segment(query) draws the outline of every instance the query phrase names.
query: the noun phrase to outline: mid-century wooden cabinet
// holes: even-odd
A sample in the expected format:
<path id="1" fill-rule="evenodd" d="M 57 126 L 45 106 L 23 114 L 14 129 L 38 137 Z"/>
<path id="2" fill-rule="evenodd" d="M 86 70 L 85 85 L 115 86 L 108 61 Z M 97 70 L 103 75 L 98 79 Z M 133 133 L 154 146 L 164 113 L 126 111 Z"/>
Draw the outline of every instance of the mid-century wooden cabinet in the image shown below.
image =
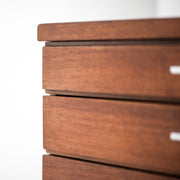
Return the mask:
<path id="1" fill-rule="evenodd" d="M 137 180 L 141 179 L 151 180 L 171 180 L 180 179 L 180 18 L 172 19 L 154 19 L 113 21 L 66 23 L 42 24 L 38 25 L 38 41 L 47 41 L 43 50 L 43 87 L 46 91 L 47 95 L 43 97 L 43 145 L 49 155 L 43 155 L 43 180 L 76 179 L 108 179 Z"/>

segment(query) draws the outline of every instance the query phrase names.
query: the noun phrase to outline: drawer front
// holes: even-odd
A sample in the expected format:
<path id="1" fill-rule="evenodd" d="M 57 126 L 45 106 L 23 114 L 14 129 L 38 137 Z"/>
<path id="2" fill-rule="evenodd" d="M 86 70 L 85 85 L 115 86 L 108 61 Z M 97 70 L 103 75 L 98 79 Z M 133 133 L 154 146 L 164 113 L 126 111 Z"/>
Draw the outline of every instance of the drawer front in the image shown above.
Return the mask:
<path id="1" fill-rule="evenodd" d="M 160 100 L 167 100 L 180 101 L 180 75 L 170 73 L 174 73 L 172 66 L 180 67 L 180 45 L 147 45 L 125 46 L 90 46 L 82 47 L 84 46 L 74 47 L 45 47 L 43 51 L 43 88 L 47 90 L 58 90 L 57 94 L 69 94 L 91 96 L 118 98 L 128 98 Z"/>
<path id="2" fill-rule="evenodd" d="M 88 179 L 99 180 L 111 180 L 109 179 L 117 180 L 121 179 L 122 180 L 145 180 L 143 179 L 150 180 L 176 180 L 179 178 L 172 177 L 168 177 L 160 175 L 149 173 L 138 171 L 121 168 L 94 163 L 65 158 L 45 155 L 44 157 L 43 155 L 43 180 L 57 180 L 61 179 L 70 180 L 84 180 Z"/>
<path id="3" fill-rule="evenodd" d="M 50 96 L 44 96 L 44 103 L 43 107 L 44 119 L 44 148 L 50 153 L 102 162 L 116 165 L 120 165 L 142 169 L 180 175 L 180 142 L 170 140 L 169 136 L 171 132 L 180 132 L 180 105 L 175 105 L 146 103 L 122 101 L 118 101 L 97 99 Z"/>

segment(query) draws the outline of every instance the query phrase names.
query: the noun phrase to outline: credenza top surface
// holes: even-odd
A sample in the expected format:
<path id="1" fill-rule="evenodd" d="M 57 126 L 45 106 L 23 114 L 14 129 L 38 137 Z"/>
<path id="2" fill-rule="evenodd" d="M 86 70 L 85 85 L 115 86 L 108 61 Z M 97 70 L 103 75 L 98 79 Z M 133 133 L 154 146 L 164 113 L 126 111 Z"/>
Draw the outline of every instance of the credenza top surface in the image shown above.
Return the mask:
<path id="1" fill-rule="evenodd" d="M 123 20 L 105 21 L 83 22 L 59 23 L 39 24 L 38 29 L 38 40 L 41 41 L 79 41 L 102 40 L 137 40 L 156 39 L 160 40 L 167 39 L 180 39 L 180 18 L 162 18 L 160 19 L 156 18 L 154 19 L 150 19 L 128 20 Z"/>

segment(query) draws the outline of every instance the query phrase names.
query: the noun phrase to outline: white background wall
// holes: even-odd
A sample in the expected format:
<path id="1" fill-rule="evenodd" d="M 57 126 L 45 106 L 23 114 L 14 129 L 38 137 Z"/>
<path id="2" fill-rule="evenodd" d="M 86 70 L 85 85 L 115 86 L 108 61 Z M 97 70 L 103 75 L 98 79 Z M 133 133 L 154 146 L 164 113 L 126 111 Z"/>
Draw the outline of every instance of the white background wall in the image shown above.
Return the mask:
<path id="1" fill-rule="evenodd" d="M 180 0 L 158 0 L 156 3 L 156 16 L 159 17 L 176 17 L 180 16 Z"/>
<path id="2" fill-rule="evenodd" d="M 40 23 L 61 22 L 80 21 L 105 20 L 140 18 L 150 18 L 158 16 L 180 16 L 180 0 L 115 0 L 70 0 L 33 0 L 29 1 L 17 0 L 2 0 L 0 3 L 0 86 L 0 180 L 16 179 L 21 180 L 41 180 L 42 154 L 46 152 L 42 149 L 42 96 L 44 93 L 41 81 L 42 77 L 41 73 L 42 63 L 42 47 L 44 43 L 37 41 L 37 25 Z"/>

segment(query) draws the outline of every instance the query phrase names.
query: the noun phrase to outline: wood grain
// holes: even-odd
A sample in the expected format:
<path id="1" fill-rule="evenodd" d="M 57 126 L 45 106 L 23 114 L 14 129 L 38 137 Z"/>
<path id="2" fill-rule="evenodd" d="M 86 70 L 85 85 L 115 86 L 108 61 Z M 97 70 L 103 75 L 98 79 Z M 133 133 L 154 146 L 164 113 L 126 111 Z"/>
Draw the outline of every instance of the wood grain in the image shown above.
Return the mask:
<path id="1" fill-rule="evenodd" d="M 43 126 L 44 147 L 48 153 L 73 157 L 112 164 L 141 169 L 172 174 L 180 175 L 180 143 L 169 140 L 169 134 L 173 131 L 180 132 L 180 105 L 173 105 L 153 103 L 144 103 L 121 101 L 105 100 L 85 98 L 78 98 L 55 96 L 45 96 L 43 100 L 43 117 L 44 115 Z"/>
<path id="2" fill-rule="evenodd" d="M 169 19 L 152 19 L 132 20 L 110 21 L 88 22 L 61 23 L 43 24 L 38 25 L 38 41 L 67 41 L 90 40 L 107 40 L 130 39 L 167 39 L 180 38 L 180 18 L 171 18 Z"/>
<path id="3" fill-rule="evenodd" d="M 71 159 L 64 158 L 60 157 L 50 156 L 45 155 L 44 157 L 43 155 L 43 180 L 60 180 L 58 179 L 72 180 L 120 180 L 118 179 L 125 180 L 145 180 L 143 179 L 150 180 L 176 180 L 180 178 L 171 177 L 143 172 L 139 171 L 132 170 L 103 165 L 87 162 Z"/>
<path id="4" fill-rule="evenodd" d="M 111 97 L 143 99 L 180 101 L 180 80 L 179 76 L 170 74 L 169 69 L 171 65 L 180 65 L 180 45 L 145 45 L 147 46 L 139 45 L 135 46 L 90 46 L 82 47 L 84 46 L 74 47 L 45 47 L 43 50 L 43 88 L 47 90 L 61 90 L 58 92 L 65 92 L 73 94 L 73 92 L 83 93 L 96 96 L 102 97 L 107 96 Z"/>

